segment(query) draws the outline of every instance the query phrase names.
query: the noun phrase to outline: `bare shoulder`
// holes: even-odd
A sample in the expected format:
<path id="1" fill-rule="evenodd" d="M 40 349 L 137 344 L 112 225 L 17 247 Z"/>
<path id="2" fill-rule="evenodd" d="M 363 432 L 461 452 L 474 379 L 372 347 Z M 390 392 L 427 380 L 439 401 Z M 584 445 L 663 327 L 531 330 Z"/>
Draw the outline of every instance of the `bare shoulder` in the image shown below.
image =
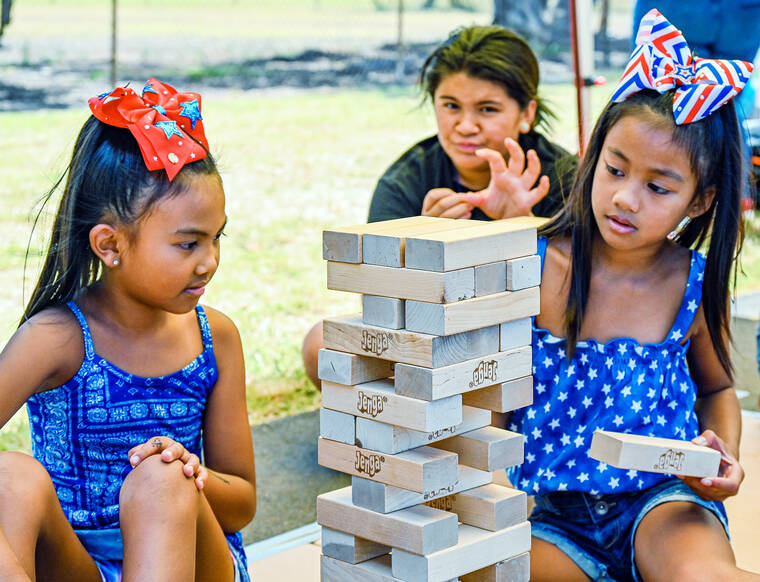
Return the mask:
<path id="1" fill-rule="evenodd" d="M 207 316 L 212 337 L 216 348 L 228 348 L 236 345 L 240 346 L 240 335 L 237 327 L 233 321 L 226 315 L 217 309 L 204 305 L 203 308 Z"/>

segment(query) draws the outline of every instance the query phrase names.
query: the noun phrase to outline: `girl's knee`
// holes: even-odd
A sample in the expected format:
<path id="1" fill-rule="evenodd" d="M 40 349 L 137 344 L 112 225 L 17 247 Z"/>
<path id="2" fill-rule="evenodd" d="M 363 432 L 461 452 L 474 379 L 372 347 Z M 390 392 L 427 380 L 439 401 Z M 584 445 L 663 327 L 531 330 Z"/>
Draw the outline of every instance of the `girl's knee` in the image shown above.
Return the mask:
<path id="1" fill-rule="evenodd" d="M 197 507 L 199 495 L 193 480 L 185 476 L 183 472 L 183 464 L 179 461 L 166 462 L 162 461 L 159 455 L 153 455 L 140 462 L 138 466 L 133 469 L 125 479 L 120 492 L 120 504 L 122 508 L 133 506 L 164 506 L 173 508 L 178 506 L 191 507 Z"/>
<path id="2" fill-rule="evenodd" d="M 0 489 L 0 511 L 10 508 L 16 511 L 32 511 L 36 510 L 45 511 L 50 502 L 57 502 L 57 497 L 51 478 L 43 465 L 30 455 L 16 452 L 0 452 L 0 481 L 3 485 Z"/>

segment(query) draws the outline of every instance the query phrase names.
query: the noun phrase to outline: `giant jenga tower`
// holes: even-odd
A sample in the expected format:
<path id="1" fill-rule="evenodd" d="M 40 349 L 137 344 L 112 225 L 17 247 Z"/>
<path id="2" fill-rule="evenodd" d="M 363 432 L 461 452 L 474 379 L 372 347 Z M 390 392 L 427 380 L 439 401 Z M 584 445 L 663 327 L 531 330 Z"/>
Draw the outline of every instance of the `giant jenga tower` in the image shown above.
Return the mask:
<path id="1" fill-rule="evenodd" d="M 504 412 L 532 404 L 531 317 L 539 312 L 540 259 L 536 254 L 537 228 L 544 220 L 528 217 L 489 222 L 415 217 L 324 231 L 323 246 L 328 288 L 363 294 L 363 314 L 324 320 L 324 348 L 319 355 L 319 376 L 322 381 L 321 433 L 318 456 L 321 465 L 352 475 L 352 486 L 317 497 L 317 521 L 323 527 L 321 575 L 322 582 L 367 581 L 371 582 L 528 581 L 529 571 L 530 526 L 527 520 L 526 494 L 492 482 L 492 473 L 523 462 L 523 436 L 491 425 L 491 411 Z"/>

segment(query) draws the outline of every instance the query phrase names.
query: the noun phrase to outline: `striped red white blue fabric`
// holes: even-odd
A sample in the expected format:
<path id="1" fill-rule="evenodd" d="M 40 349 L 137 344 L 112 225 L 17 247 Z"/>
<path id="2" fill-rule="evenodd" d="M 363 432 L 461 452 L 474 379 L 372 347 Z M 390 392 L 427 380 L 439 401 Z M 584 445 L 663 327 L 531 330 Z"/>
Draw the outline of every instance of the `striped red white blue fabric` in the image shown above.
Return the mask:
<path id="1" fill-rule="evenodd" d="M 614 103 L 623 101 L 630 95 L 644 89 L 653 89 L 661 93 L 675 89 L 673 109 L 676 124 L 686 124 L 705 118 L 738 94 L 749 80 L 753 68 L 750 63 L 739 60 L 729 60 L 693 58 L 683 35 L 657 9 L 652 9 L 642 19 L 636 39 L 637 46 L 630 58 L 625 71 L 611 99 Z"/>

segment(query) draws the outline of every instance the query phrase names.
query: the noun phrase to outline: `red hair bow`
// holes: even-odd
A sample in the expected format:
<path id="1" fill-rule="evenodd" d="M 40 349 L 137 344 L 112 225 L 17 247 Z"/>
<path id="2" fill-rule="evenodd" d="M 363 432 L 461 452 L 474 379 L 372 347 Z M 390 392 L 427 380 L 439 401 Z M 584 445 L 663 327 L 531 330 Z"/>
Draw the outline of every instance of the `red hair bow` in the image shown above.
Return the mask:
<path id="1" fill-rule="evenodd" d="M 132 88 L 118 88 L 111 92 L 91 98 L 88 102 L 93 115 L 102 122 L 117 127 L 129 129 L 137 141 L 147 168 L 152 171 L 164 168 L 171 182 L 184 165 L 203 158 L 207 156 L 208 145 L 205 135 L 200 111 L 201 95 L 191 92 L 179 93 L 172 87 L 151 77 L 139 96 Z"/>

